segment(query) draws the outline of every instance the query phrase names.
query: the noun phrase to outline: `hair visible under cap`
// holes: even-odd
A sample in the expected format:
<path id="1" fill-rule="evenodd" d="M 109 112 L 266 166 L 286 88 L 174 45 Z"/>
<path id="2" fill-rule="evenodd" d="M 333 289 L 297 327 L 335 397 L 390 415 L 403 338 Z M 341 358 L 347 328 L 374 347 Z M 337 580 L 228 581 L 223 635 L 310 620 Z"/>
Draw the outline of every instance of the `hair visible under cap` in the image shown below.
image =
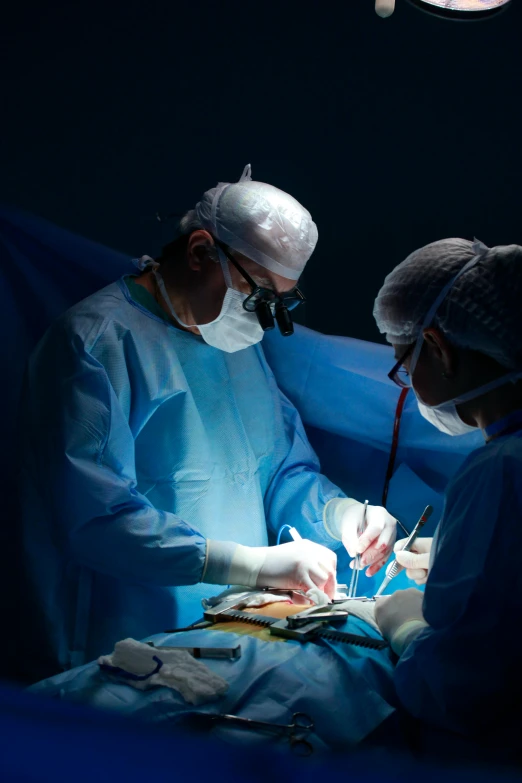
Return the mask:
<path id="1" fill-rule="evenodd" d="M 189 237 L 195 231 L 204 229 L 194 209 L 191 209 L 182 216 L 175 231 L 173 240 L 163 247 L 161 253 L 161 257 L 158 259 L 160 263 L 171 261 L 179 263 L 185 258 Z"/>

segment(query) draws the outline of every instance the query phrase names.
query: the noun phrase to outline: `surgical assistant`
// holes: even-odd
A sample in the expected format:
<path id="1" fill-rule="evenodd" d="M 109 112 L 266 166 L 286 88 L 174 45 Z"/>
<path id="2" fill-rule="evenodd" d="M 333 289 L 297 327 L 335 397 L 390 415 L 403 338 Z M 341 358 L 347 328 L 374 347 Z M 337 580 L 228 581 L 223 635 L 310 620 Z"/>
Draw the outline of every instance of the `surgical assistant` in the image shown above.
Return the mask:
<path id="1" fill-rule="evenodd" d="M 129 637 L 137 639 L 195 621 L 201 614 L 200 600 L 213 591 L 211 585 L 318 587 L 332 594 L 335 588 L 335 549 L 343 545 L 374 573 L 385 561 L 395 540 L 395 520 L 381 507 L 369 507 L 366 531 L 356 534 L 363 504 L 348 498 L 322 474 L 295 407 L 279 390 L 259 344 L 265 331 L 276 323 L 284 334 L 291 334 L 290 310 L 303 298 L 296 283 L 317 242 L 317 230 L 309 214 L 295 199 L 270 185 L 252 181 L 248 166 L 239 182 L 215 187 L 181 221 L 177 236 L 158 259 L 143 258 L 138 276 L 128 275 L 72 308 L 49 329 L 29 361 L 22 411 L 22 524 L 25 571 L 24 643 L 34 651 L 27 676 L 34 680 L 81 664 L 111 650 L 116 641 Z M 283 523 L 294 525 L 304 539 L 269 548 L 268 532 L 275 534 Z"/>
<path id="2" fill-rule="evenodd" d="M 397 556 L 418 584 L 427 580 L 425 594 L 414 588 L 377 600 L 375 615 L 379 626 L 400 658 L 394 675 L 400 701 L 413 716 L 425 723 L 474 739 L 513 749 L 519 740 L 522 679 L 520 668 L 522 584 L 519 556 L 522 546 L 522 308 L 522 246 L 486 247 L 478 242 L 452 239 L 436 242 L 415 252 L 388 275 L 375 303 L 374 313 L 378 326 L 395 348 L 397 363 L 389 374 L 400 386 L 412 386 L 422 415 L 447 435 L 458 435 L 480 427 L 486 443 L 468 457 L 448 487 L 444 513 L 433 542 L 419 539 L 418 551 Z"/>

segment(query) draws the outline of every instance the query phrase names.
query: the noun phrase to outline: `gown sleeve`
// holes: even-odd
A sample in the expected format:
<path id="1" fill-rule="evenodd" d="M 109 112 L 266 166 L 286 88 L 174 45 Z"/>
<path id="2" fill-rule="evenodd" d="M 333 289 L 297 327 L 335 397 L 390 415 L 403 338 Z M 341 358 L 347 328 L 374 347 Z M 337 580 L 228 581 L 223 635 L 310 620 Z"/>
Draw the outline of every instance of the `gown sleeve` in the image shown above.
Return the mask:
<path id="1" fill-rule="evenodd" d="M 518 713 L 522 695 L 522 679 L 520 675 L 520 648 L 522 629 L 519 619 L 522 606 L 522 581 L 520 577 L 519 555 L 522 550 L 522 439 L 515 438 L 503 444 L 490 444 L 470 457 L 450 486 L 434 559 L 425 591 L 423 613 L 429 627 L 420 633 L 404 652 L 397 666 L 395 675 L 396 687 L 401 702 L 413 716 L 430 724 L 467 735 L 475 735 L 491 731 L 503 721 Z"/>
<path id="2" fill-rule="evenodd" d="M 137 490 L 133 436 L 126 416 L 110 382 L 106 369 L 85 347 L 78 335 L 70 335 L 63 324 L 58 322 L 47 334 L 30 361 L 27 374 L 22 428 L 25 433 L 24 467 L 38 487 L 39 495 L 51 511 L 56 539 L 75 561 L 90 568 L 118 578 L 160 585 L 188 585 L 200 581 L 205 563 L 207 541 L 199 532 L 175 514 L 156 509 L 147 498 Z"/>
<path id="3" fill-rule="evenodd" d="M 269 528 L 276 534 L 283 524 L 293 525 L 302 536 L 335 550 L 343 545 L 341 541 L 331 536 L 324 525 L 323 516 L 326 504 L 332 499 L 346 497 L 342 491 L 322 474 L 318 457 L 309 442 L 299 413 L 284 393 L 278 390 L 285 428 L 285 449 L 281 456 L 265 496 L 265 508 Z"/>

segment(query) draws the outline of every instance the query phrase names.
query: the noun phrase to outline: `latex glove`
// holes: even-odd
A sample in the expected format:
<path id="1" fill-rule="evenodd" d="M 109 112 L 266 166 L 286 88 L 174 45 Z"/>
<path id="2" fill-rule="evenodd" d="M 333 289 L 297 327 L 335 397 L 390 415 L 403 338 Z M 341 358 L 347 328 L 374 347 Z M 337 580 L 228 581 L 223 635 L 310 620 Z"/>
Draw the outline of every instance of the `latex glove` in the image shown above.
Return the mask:
<path id="1" fill-rule="evenodd" d="M 424 594 L 416 588 L 410 588 L 405 590 L 400 590 L 391 595 L 377 598 L 375 604 L 375 619 L 383 636 L 388 639 L 393 650 L 400 656 L 412 640 L 429 625 L 424 620 L 422 609 Z"/>
<path id="2" fill-rule="evenodd" d="M 348 610 L 350 615 L 359 618 L 368 624 L 376 631 L 380 634 L 380 630 L 375 620 L 375 603 L 371 602 L 347 601 L 346 604 L 340 604 L 339 608 Z"/>
<path id="3" fill-rule="evenodd" d="M 364 504 L 355 501 L 347 507 L 342 516 L 340 525 L 342 542 L 352 558 L 360 553 L 360 569 L 367 567 L 366 576 L 371 577 L 386 563 L 392 551 L 396 536 L 396 519 L 380 506 L 368 506 L 366 516 L 366 528 L 359 538 L 356 531 L 364 512 Z M 356 561 L 352 561 L 351 567 L 353 568 Z"/>
<path id="4" fill-rule="evenodd" d="M 328 595 L 328 599 L 333 599 L 336 589 L 336 580 L 337 558 L 334 552 L 323 546 L 306 539 L 269 547 L 248 547 L 237 544 L 228 574 L 228 583 L 259 587 L 270 587 L 286 589 L 299 589 L 305 592 L 317 587 Z"/>
<path id="5" fill-rule="evenodd" d="M 394 549 L 396 556 L 397 562 L 406 569 L 406 574 L 408 578 L 414 581 L 419 585 L 426 584 L 428 576 L 430 556 L 433 538 L 417 538 L 409 552 L 401 552 L 407 540 L 406 538 L 396 542 Z"/>
<path id="6" fill-rule="evenodd" d="M 270 586 L 274 587 L 300 589 L 306 592 L 316 587 L 323 591 L 332 600 L 336 590 L 337 557 L 334 552 L 323 546 L 306 539 L 267 548 L 265 560 L 259 572 L 256 586 Z"/>

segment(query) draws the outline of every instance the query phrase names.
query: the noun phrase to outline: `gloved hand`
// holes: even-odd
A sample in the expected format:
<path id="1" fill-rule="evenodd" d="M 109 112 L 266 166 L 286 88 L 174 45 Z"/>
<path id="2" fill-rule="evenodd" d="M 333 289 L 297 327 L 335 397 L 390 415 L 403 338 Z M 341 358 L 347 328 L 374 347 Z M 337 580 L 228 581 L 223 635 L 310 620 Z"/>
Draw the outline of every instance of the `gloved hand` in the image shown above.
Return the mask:
<path id="1" fill-rule="evenodd" d="M 396 556 L 397 562 L 406 569 L 406 574 L 408 578 L 414 581 L 419 585 L 424 585 L 427 581 L 429 568 L 430 554 L 433 538 L 417 538 L 409 552 L 401 552 L 407 540 L 408 539 L 402 539 L 396 542 L 394 549 Z"/>
<path id="2" fill-rule="evenodd" d="M 264 561 L 260 569 L 255 586 L 260 587 L 270 586 L 272 587 L 300 589 L 306 592 L 312 588 L 317 587 L 333 599 L 336 589 L 337 558 L 334 552 L 325 547 L 306 539 L 302 539 L 277 546 L 263 548 L 266 552 Z"/>
<path id="3" fill-rule="evenodd" d="M 393 650 L 400 656 L 412 640 L 429 625 L 424 620 L 422 605 L 424 596 L 422 592 L 415 588 L 410 588 L 405 590 L 400 590 L 391 595 L 377 598 L 375 605 L 375 619 L 383 636 L 388 639 Z"/>
<path id="4" fill-rule="evenodd" d="M 340 530 L 343 543 L 351 557 L 361 554 L 360 567 L 364 568 L 369 565 L 365 575 L 371 578 L 386 563 L 391 553 L 396 537 L 396 519 L 380 506 L 368 506 L 366 516 L 366 528 L 358 538 L 357 530 L 364 511 L 364 504 L 355 501 L 346 507 L 340 521 Z"/>
<path id="5" fill-rule="evenodd" d="M 249 587 L 270 587 L 286 589 L 299 589 L 307 592 L 314 588 L 319 588 L 332 600 L 336 591 L 336 576 L 337 558 L 334 552 L 305 538 L 281 545 L 266 547 L 251 547 L 207 540 L 207 560 L 211 562 L 207 568 L 202 581 L 208 581 L 212 578 L 214 584 L 226 584 L 243 585 Z M 223 569 L 231 545 L 233 549 L 233 556 L 228 566 Z"/>

